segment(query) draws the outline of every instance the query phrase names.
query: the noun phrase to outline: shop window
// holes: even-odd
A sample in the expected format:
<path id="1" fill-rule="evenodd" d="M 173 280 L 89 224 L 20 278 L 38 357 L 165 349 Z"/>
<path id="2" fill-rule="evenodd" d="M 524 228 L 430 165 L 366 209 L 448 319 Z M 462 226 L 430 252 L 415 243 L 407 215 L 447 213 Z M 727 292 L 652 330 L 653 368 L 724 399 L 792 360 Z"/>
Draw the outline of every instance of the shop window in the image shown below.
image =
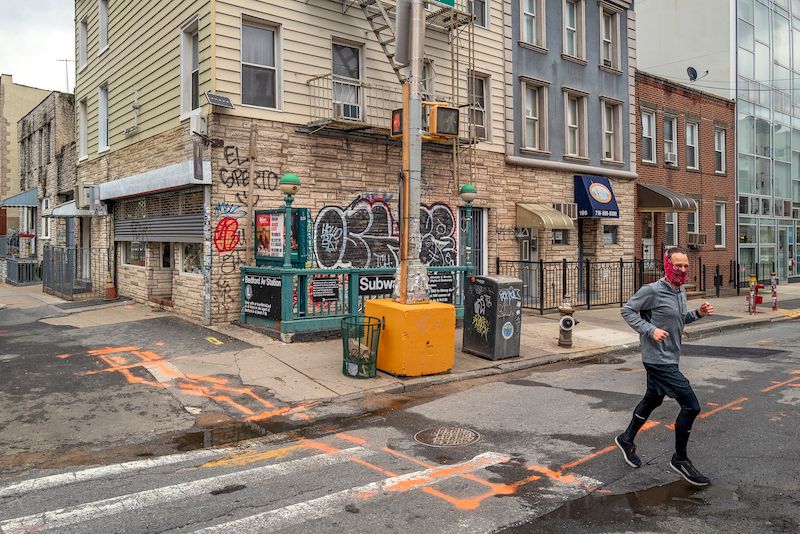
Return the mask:
<path id="1" fill-rule="evenodd" d="M 618 244 L 618 225 L 603 225 L 603 241 L 604 245 Z"/>
<path id="2" fill-rule="evenodd" d="M 552 244 L 557 245 L 564 245 L 568 244 L 568 230 L 552 230 Z"/>
<path id="3" fill-rule="evenodd" d="M 146 264 L 146 247 L 144 242 L 133 241 L 133 242 L 124 242 L 124 255 L 123 253 L 124 263 L 127 265 L 139 266 L 144 267 Z"/>
<path id="4" fill-rule="evenodd" d="M 191 274 L 202 274 L 203 246 L 199 243 L 188 243 L 182 245 L 181 264 L 181 272 Z"/>

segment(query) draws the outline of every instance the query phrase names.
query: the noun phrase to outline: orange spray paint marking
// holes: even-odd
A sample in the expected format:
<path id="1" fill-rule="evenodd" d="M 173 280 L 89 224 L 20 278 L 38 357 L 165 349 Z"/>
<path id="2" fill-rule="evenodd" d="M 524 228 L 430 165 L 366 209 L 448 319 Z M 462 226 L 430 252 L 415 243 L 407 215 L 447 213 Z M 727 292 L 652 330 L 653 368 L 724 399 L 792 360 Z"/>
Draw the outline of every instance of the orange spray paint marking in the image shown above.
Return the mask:
<path id="1" fill-rule="evenodd" d="M 705 403 L 709 406 L 716 407 L 720 405 L 718 403 L 710 402 Z"/>
<path id="2" fill-rule="evenodd" d="M 334 435 L 340 439 L 361 445 L 365 445 L 368 443 L 364 439 L 354 436 L 349 435 L 344 433 L 338 433 Z"/>
<path id="3" fill-rule="evenodd" d="M 439 468 L 435 468 L 428 474 L 422 474 L 396 483 L 386 487 L 384 491 L 391 491 L 404 492 L 422 486 L 428 485 L 441 478 L 448 478 L 461 473 L 474 469 L 495 464 L 498 460 L 484 458 L 471 460 L 462 464 L 454 466 L 443 466 Z M 499 463 L 508 462 L 511 458 L 502 458 Z"/>
<path id="4" fill-rule="evenodd" d="M 278 449 L 260 452 L 238 452 L 232 454 L 227 458 L 206 463 L 199 466 L 203 468 L 225 466 L 241 466 L 257 462 L 268 460 L 276 460 L 283 459 L 287 457 L 296 450 L 306 448 L 304 445 L 298 444 Z"/>
<path id="5" fill-rule="evenodd" d="M 783 386 L 788 385 L 800 380 L 800 377 L 793 377 L 793 378 L 780 382 L 773 382 L 773 385 L 765 388 L 760 391 L 765 393 Z"/>
<path id="6" fill-rule="evenodd" d="M 107 347 L 103 349 L 100 349 L 88 351 L 88 354 L 92 355 L 97 356 L 120 353 L 123 352 L 131 352 L 141 350 L 141 347 L 129 346 L 131 347 Z"/>
<path id="7" fill-rule="evenodd" d="M 59 354 L 61 355 L 57 355 L 56 358 L 63 359 L 69 358 L 70 356 L 70 354 Z"/>
<path id="8" fill-rule="evenodd" d="M 704 419 L 716 413 L 729 408 L 736 405 L 744 402 L 748 400 L 748 397 L 740 397 L 740 398 L 721 406 L 707 412 L 704 412 L 698 415 L 698 419 Z"/>
<path id="9" fill-rule="evenodd" d="M 462 478 L 473 481 L 488 487 L 495 489 L 499 492 L 504 491 L 505 484 L 496 484 L 483 479 L 478 476 L 471 473 L 458 475 Z M 384 446 L 383 450 L 393 455 L 410 461 L 427 469 L 433 468 L 434 465 L 405 454 Z"/>

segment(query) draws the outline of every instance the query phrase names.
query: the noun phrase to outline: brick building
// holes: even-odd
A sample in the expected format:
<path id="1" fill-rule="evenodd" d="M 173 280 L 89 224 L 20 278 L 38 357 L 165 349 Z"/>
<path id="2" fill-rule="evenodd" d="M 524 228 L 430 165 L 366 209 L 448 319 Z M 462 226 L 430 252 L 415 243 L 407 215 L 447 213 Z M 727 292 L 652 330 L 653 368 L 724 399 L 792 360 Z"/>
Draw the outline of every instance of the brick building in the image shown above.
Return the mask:
<path id="1" fill-rule="evenodd" d="M 731 264 L 736 258 L 736 242 L 735 217 L 736 213 L 735 120 L 735 106 L 732 101 L 684 86 L 638 70 L 636 75 L 638 151 L 639 157 L 637 196 L 637 222 L 635 231 L 636 257 L 648 260 L 660 260 L 664 248 L 677 245 L 689 249 L 690 281 L 701 287 L 701 265 L 707 266 L 707 284 L 712 285 L 714 269 L 719 264 L 725 286 L 731 279 Z"/>

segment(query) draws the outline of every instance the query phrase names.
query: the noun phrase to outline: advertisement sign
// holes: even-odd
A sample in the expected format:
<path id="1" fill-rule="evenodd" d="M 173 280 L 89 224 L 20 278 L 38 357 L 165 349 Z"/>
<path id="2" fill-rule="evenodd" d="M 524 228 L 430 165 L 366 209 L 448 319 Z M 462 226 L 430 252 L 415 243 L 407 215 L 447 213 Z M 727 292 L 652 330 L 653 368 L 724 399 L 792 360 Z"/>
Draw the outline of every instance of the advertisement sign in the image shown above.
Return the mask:
<path id="1" fill-rule="evenodd" d="M 312 283 L 312 298 L 313 302 L 317 303 L 334 302 L 339 300 L 339 278 L 336 276 L 329 276 L 321 275 L 313 278 Z"/>
<path id="2" fill-rule="evenodd" d="M 281 321 L 281 291 L 282 281 L 280 276 L 270 276 L 246 274 L 244 278 L 244 298 L 243 313 L 262 317 L 276 321 Z"/>
<path id="3" fill-rule="evenodd" d="M 434 272 L 429 274 L 429 293 L 431 301 L 452 304 L 455 290 L 455 278 L 453 273 L 449 272 Z"/>

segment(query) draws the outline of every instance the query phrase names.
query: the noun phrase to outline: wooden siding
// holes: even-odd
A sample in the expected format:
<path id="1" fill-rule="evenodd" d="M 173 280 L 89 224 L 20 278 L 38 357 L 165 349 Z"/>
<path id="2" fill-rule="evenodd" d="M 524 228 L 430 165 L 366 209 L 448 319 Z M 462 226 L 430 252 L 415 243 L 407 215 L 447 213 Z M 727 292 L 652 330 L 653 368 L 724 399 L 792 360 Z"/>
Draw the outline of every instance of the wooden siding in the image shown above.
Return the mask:
<path id="1" fill-rule="evenodd" d="M 81 21 L 86 18 L 88 24 L 87 43 L 87 65 L 76 73 L 76 103 L 86 99 L 88 111 L 88 159 L 98 158 L 99 127 L 98 87 L 107 82 L 109 93 L 109 144 L 112 151 L 166 131 L 180 124 L 181 104 L 181 27 L 194 17 L 198 17 L 201 92 L 211 89 L 211 7 L 205 0 L 109 0 L 108 33 L 108 48 L 99 55 L 99 0 L 84 0 L 76 2 L 75 33 L 76 57 L 79 57 L 79 29 Z M 137 133 L 126 137 L 122 132 L 135 124 L 133 106 L 136 91 L 138 91 L 139 116 Z"/>

